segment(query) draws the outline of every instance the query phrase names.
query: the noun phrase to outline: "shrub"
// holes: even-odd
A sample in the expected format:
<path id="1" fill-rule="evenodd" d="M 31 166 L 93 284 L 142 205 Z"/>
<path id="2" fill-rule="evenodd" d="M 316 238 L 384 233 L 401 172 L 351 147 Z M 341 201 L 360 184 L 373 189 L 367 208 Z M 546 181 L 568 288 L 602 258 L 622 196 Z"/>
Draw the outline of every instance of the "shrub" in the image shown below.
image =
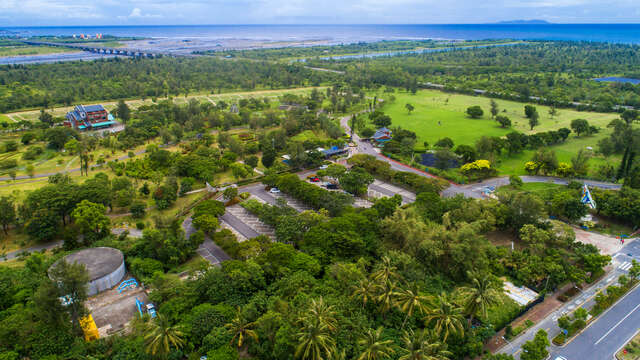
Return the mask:
<path id="1" fill-rule="evenodd" d="M 14 168 L 18 166 L 18 164 L 17 160 L 13 159 L 8 159 L 6 160 L 0 161 L 0 169 L 7 169 Z"/>
<path id="2" fill-rule="evenodd" d="M 511 175 L 509 178 L 511 186 L 515 187 L 516 188 L 520 188 L 523 186 L 523 182 L 521 178 L 519 176 L 515 175 Z"/>
<path id="3" fill-rule="evenodd" d="M 487 160 L 478 160 L 466 164 L 461 167 L 461 172 L 465 175 L 473 179 L 482 179 L 494 176 L 497 174 L 497 170 L 496 170 L 491 167 L 491 163 Z"/>
<path id="4" fill-rule="evenodd" d="M 146 213 L 146 204 L 141 201 L 137 201 L 132 204 L 130 208 L 131 216 L 135 219 L 139 219 L 144 217 Z"/>
<path id="5" fill-rule="evenodd" d="M 139 230 L 143 230 L 145 227 L 145 223 L 141 221 L 137 221 L 139 222 L 136 222 L 136 228 Z"/>

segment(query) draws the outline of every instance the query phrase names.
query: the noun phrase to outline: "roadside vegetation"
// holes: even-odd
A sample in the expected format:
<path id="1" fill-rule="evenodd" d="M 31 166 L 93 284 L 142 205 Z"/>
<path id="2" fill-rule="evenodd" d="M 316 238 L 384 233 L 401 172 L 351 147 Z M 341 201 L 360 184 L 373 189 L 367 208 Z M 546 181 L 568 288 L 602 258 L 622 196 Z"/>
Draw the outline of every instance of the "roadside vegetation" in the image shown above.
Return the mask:
<path id="1" fill-rule="evenodd" d="M 610 103 L 591 95 L 603 89 L 629 103 L 636 89 L 584 84 L 576 76 L 546 77 L 537 65 L 524 70 L 538 50 L 538 61 L 553 70 L 562 67 L 561 51 L 570 48 L 568 60 L 586 54 L 577 44 L 540 43 L 434 54 L 435 64 L 423 56 L 392 57 L 378 60 L 317 63 L 347 71 L 343 74 L 313 71 L 300 64 L 206 58 L 127 59 L 0 68 L 0 111 L 35 108 L 2 116 L 0 140 L 0 255 L 29 245 L 62 242 L 54 251 L 29 253 L 0 265 L 0 359 L 198 359 L 377 359 L 514 359 L 486 354 L 484 347 L 503 327 L 513 337 L 533 324 L 510 324 L 525 310 L 504 293 L 504 281 L 530 288 L 543 296 L 568 284 L 589 283 L 602 276 L 611 258 L 592 245 L 577 242 L 569 224 L 579 224 L 590 211 L 581 201 L 581 182 L 560 186 L 524 184 L 517 174 L 596 178 L 623 183 L 622 191 L 592 190 L 600 215 L 631 228 L 640 221 L 640 138 L 634 110 L 611 112 Z M 78 248 L 109 246 L 124 252 L 127 270 L 147 287 L 158 316 L 132 320 L 126 332 L 90 342 L 83 341 L 78 319 L 85 314 L 87 272 L 81 265 L 62 263 L 50 271 L 52 263 Z M 418 89 L 418 82 L 446 77 L 455 85 L 494 85 L 509 81 L 541 90 L 541 95 L 593 101 L 602 112 L 576 111 L 554 103 L 534 104 L 520 92 L 506 100 Z M 392 129 L 380 145 L 385 155 L 426 170 L 429 174 L 398 171 L 377 156 L 357 154 L 317 170 L 317 177 L 332 180 L 332 191 L 300 178 L 298 172 L 328 164 L 325 149 L 344 149 L 354 139 L 339 126 L 343 117 L 362 138 L 371 138 L 379 127 Z M 60 125 L 66 108 L 48 108 L 102 99 L 125 99 L 106 106 L 126 128 L 118 133 L 82 133 Z M 242 241 L 221 225 L 230 206 L 241 206 L 275 231 L 274 240 L 264 235 Z M 464 183 L 498 175 L 511 175 L 511 183 L 484 199 L 440 196 L 451 186 L 444 178 Z M 258 181 L 301 202 L 310 210 L 299 212 L 279 199 L 275 205 L 260 203 L 234 186 Z M 353 207 L 356 197 L 364 198 L 375 178 L 415 193 L 415 202 L 402 205 L 402 197 L 369 199 L 371 207 Z M 612 305 L 640 275 L 636 272 L 599 295 L 592 316 Z M 541 360 L 548 356 L 549 337 L 543 329 L 523 347 L 522 360 Z M 210 267 L 195 252 L 209 237 L 232 258 Z M 418 46 L 422 43 L 404 42 L 346 46 L 335 51 Z M 616 56 L 630 48 L 613 44 L 609 50 L 585 43 L 583 48 Z M 582 312 L 562 321 L 575 334 L 586 319 Z M 593 74 L 602 62 L 590 55 L 583 63 Z M 295 56 L 324 49 L 291 49 Z M 265 56 L 289 56 L 276 50 L 264 50 Z M 63 306 L 58 298 L 71 294 L 70 306 Z M 207 184 L 226 190 L 208 193 Z M 622 71 L 613 65 L 598 71 Z M 518 82 L 514 74 L 531 75 Z M 471 56 L 486 56 L 486 64 Z M 514 65 L 524 55 L 523 67 Z"/>

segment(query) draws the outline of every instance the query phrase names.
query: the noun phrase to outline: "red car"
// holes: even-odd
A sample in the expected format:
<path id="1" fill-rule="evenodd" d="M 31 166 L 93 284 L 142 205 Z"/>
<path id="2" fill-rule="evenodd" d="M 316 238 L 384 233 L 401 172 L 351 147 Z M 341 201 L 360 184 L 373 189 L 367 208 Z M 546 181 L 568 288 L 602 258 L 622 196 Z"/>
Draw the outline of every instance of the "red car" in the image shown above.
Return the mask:
<path id="1" fill-rule="evenodd" d="M 313 177 L 309 179 L 311 182 L 320 182 L 320 179 L 317 177 Z"/>

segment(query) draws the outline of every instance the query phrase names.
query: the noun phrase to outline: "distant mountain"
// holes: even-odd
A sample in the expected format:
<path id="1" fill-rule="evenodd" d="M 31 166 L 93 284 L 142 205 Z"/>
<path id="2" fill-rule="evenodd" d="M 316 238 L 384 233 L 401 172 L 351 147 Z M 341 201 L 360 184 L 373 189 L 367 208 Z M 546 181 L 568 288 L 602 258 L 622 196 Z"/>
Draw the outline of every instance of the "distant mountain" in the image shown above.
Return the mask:
<path id="1" fill-rule="evenodd" d="M 516 20 L 502 21 L 495 23 L 498 24 L 516 24 L 520 25 L 541 24 L 551 24 L 550 22 L 543 20 L 535 19 L 531 19 L 533 20 Z"/>

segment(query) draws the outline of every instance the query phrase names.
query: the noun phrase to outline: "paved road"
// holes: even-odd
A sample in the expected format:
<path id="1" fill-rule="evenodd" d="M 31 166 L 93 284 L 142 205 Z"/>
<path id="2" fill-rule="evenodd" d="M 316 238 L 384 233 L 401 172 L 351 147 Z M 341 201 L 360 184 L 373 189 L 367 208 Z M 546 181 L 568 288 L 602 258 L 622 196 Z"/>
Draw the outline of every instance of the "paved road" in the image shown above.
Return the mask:
<path id="1" fill-rule="evenodd" d="M 450 182 L 450 186 L 442 192 L 442 196 L 447 197 L 451 197 L 461 193 L 466 197 L 483 199 L 483 189 L 488 186 L 498 187 L 510 184 L 508 177 L 499 177 L 485 180 L 481 182 L 465 185 L 460 185 Z M 372 155 L 378 159 L 386 162 L 390 164 L 392 169 L 398 171 L 412 172 L 422 176 L 437 178 L 437 177 L 424 171 L 413 168 L 382 155 L 378 149 L 368 142 L 362 141 L 355 132 L 352 140 L 357 146 L 355 152 Z M 524 183 L 529 183 L 548 182 L 558 184 L 567 185 L 569 181 L 574 180 L 587 184 L 588 186 L 611 190 L 619 190 L 622 186 L 618 184 L 590 180 L 572 179 L 566 179 L 554 177 L 542 176 L 520 176 Z M 340 124 L 347 133 L 350 133 L 349 121 L 351 116 L 341 117 Z"/>
<path id="2" fill-rule="evenodd" d="M 627 298 L 596 319 L 586 330 L 563 348 L 552 345 L 549 352 L 553 355 L 563 355 L 569 360 L 578 359 L 582 360 L 597 359 L 611 359 L 611 356 L 601 356 L 604 347 L 599 346 L 610 336 L 622 342 L 633 335 L 640 325 L 640 321 L 635 322 L 635 328 L 628 326 L 625 320 L 599 343 L 594 343 L 635 307 L 640 301 L 640 294 L 637 288 L 627 296 L 635 300 L 635 305 L 630 307 L 626 305 Z M 550 340 L 562 331 L 557 324 L 557 319 L 564 314 L 572 311 L 581 306 L 590 309 L 595 303 L 593 299 L 597 292 L 604 288 L 615 283 L 619 276 L 628 273 L 631 259 L 640 260 L 640 240 L 630 241 L 620 252 L 613 256 L 613 270 L 597 283 L 583 291 L 580 295 L 576 296 L 546 318 L 529 329 L 523 334 L 502 348 L 499 352 L 514 355 L 518 360 L 521 353 L 521 347 L 526 341 L 531 340 L 539 329 L 544 329 L 549 335 Z M 630 319 L 637 319 L 640 315 L 640 309 L 636 309 L 637 314 L 629 316 Z M 607 351 L 613 354 L 619 346 L 612 348 L 607 347 Z M 609 347 L 614 340 L 610 339 L 606 343 Z M 583 350 L 584 347 L 591 349 L 592 353 Z M 608 330 L 600 331 L 603 327 Z"/>
<path id="3" fill-rule="evenodd" d="M 219 265 L 222 261 L 231 260 L 231 257 L 224 252 L 220 247 L 213 242 L 209 236 L 205 235 L 205 240 L 199 247 L 196 251 L 200 255 L 208 261 L 213 265 Z M 197 231 L 192 223 L 192 217 L 186 218 L 182 224 L 182 227 L 185 232 L 185 236 L 188 238 Z"/>
<path id="4" fill-rule="evenodd" d="M 616 352 L 637 332 L 640 327 L 640 286 L 636 288 L 596 321 L 570 343 L 563 348 L 550 350 L 552 356 L 563 356 L 570 360 L 574 359 L 587 360 L 596 360 L 613 359 Z"/>
<path id="5" fill-rule="evenodd" d="M 62 240 L 54 242 L 31 247 L 24 249 L 13 251 L 6 254 L 5 257 L 0 258 L 0 262 L 10 260 L 19 257 L 20 254 L 25 253 L 29 253 L 38 251 L 49 250 L 58 247 L 62 246 L 63 242 Z"/>

